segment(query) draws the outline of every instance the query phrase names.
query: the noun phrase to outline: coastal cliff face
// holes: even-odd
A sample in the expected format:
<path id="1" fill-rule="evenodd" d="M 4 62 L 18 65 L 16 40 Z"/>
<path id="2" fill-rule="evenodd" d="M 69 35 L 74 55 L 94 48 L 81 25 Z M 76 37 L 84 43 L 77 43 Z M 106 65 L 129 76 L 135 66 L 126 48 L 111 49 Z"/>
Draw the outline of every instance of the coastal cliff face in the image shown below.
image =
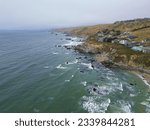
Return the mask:
<path id="1" fill-rule="evenodd" d="M 89 53 L 93 54 L 96 60 L 108 66 L 118 66 L 129 69 L 147 73 L 150 74 L 150 19 L 139 19 L 123 21 L 119 21 L 112 24 L 99 25 L 87 27 L 73 28 L 67 29 L 63 29 L 64 32 L 67 32 L 73 34 L 73 35 L 84 36 L 88 37 L 84 44 L 75 47 L 73 48 L 83 53 Z"/>
<path id="2" fill-rule="evenodd" d="M 76 46 L 75 49 L 82 53 L 89 53 L 93 54 L 96 60 L 109 67 L 118 66 L 128 69 L 132 70 L 136 70 L 142 72 L 144 72 L 150 74 L 150 54 L 145 54 L 141 52 L 136 52 L 127 47 L 126 47 L 122 45 L 115 45 L 111 43 L 99 43 L 92 41 L 90 41 L 86 43 L 85 44 Z"/>

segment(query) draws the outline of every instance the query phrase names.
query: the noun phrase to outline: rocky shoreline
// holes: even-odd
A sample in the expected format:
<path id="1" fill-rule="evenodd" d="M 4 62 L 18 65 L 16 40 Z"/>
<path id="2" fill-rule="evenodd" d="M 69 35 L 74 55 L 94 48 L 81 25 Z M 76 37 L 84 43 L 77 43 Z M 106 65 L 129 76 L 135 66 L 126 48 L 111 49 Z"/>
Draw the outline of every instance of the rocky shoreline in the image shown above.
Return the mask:
<path id="1" fill-rule="evenodd" d="M 111 55 L 105 52 L 101 52 L 100 54 L 99 50 L 96 50 L 92 48 L 87 47 L 86 48 L 84 44 L 76 46 L 75 46 L 72 48 L 81 53 L 90 54 L 94 55 L 94 56 L 93 60 L 102 64 L 106 67 L 109 68 L 118 68 L 127 70 L 135 74 L 139 77 L 145 82 L 146 80 L 146 86 L 147 84 L 150 88 L 150 70 L 142 68 L 143 67 L 134 66 L 130 66 L 127 64 L 111 62 L 113 61 L 109 58 L 110 56 Z M 92 60 L 91 63 L 92 65 Z"/>

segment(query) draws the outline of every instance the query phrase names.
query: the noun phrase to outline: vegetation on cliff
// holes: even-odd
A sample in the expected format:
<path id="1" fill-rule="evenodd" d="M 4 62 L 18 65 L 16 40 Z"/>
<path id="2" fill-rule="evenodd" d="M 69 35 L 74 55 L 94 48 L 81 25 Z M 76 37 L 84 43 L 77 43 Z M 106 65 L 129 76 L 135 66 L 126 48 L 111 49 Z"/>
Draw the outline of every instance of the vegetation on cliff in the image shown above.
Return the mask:
<path id="1" fill-rule="evenodd" d="M 96 38 L 97 34 L 105 29 L 110 30 L 116 30 L 122 32 L 126 32 L 131 34 L 131 36 L 134 36 L 134 41 L 137 42 L 144 42 L 144 46 L 149 47 L 150 45 L 150 19 L 145 18 L 147 19 L 139 19 L 123 21 L 116 22 L 112 24 L 107 24 L 92 26 L 75 28 L 63 29 L 63 31 L 74 34 L 75 35 L 81 35 L 86 36 L 88 37 L 86 41 L 83 45 L 79 45 L 74 48 L 78 50 L 78 51 L 86 53 L 90 53 L 94 54 L 96 59 L 100 62 L 108 65 L 108 63 L 130 69 L 137 70 L 141 72 L 149 73 L 150 75 L 150 53 L 146 53 L 135 51 L 128 47 L 120 44 L 114 44 L 108 41 L 104 42 L 99 42 Z"/>

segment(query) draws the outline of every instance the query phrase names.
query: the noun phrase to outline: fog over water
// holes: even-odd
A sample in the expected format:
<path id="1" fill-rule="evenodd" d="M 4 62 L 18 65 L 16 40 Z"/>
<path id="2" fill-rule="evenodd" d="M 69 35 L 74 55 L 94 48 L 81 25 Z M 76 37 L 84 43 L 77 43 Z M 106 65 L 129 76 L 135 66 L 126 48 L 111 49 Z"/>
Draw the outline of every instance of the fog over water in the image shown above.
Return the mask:
<path id="1" fill-rule="evenodd" d="M 150 17 L 150 7 L 149 9 L 150 1 L 148 0 L 0 0 L 0 29 L 36 29 L 60 27 L 78 26 L 83 25 L 88 25 L 102 23 L 110 23 L 119 20 L 132 19 L 137 18 Z"/>

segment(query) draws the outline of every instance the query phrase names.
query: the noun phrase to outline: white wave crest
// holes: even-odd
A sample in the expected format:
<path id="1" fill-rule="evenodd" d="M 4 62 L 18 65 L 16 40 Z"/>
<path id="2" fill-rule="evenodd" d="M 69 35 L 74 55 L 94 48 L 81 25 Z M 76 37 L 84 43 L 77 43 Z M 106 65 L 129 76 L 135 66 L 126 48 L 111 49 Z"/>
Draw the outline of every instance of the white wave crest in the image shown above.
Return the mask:
<path id="1" fill-rule="evenodd" d="M 87 83 L 88 82 L 84 81 L 80 83 L 84 86 L 88 85 L 87 84 Z"/>
<path id="2" fill-rule="evenodd" d="M 145 78 L 141 75 L 137 74 L 138 77 L 142 79 L 145 84 L 150 87 L 150 85 Z"/>
<path id="3" fill-rule="evenodd" d="M 118 107 L 120 110 L 120 112 L 127 113 L 131 113 L 131 104 L 127 101 L 121 100 L 116 101 L 118 102 Z"/>
<path id="4" fill-rule="evenodd" d="M 83 42 L 69 41 L 71 42 L 69 42 L 63 45 L 66 46 L 76 46 L 82 44 Z"/>
<path id="5" fill-rule="evenodd" d="M 145 111 L 149 113 L 150 113 L 150 98 L 146 99 L 147 100 L 140 103 L 144 106 L 145 106 Z"/>
<path id="6" fill-rule="evenodd" d="M 76 60 L 75 60 L 71 62 L 65 62 L 65 64 L 70 65 L 79 63 L 78 62 L 77 58 Z"/>
<path id="7" fill-rule="evenodd" d="M 70 82 L 70 80 L 65 80 L 65 82 Z"/>
<path id="8" fill-rule="evenodd" d="M 52 54 L 56 55 L 60 54 L 57 52 L 52 52 Z"/>
<path id="9" fill-rule="evenodd" d="M 45 66 L 42 68 L 47 69 L 49 68 L 49 66 Z"/>
<path id="10" fill-rule="evenodd" d="M 61 64 L 56 67 L 58 69 L 66 69 L 68 67 L 63 67 Z"/>
<path id="11" fill-rule="evenodd" d="M 90 63 L 81 63 L 81 65 L 83 65 L 89 68 L 89 69 L 93 69 L 92 64 Z"/>
<path id="12" fill-rule="evenodd" d="M 112 101 L 108 98 L 109 99 L 104 99 L 102 100 L 98 97 L 90 96 L 92 97 L 83 96 L 83 100 L 84 100 L 82 104 L 83 108 L 89 112 L 92 113 L 105 113 L 106 112 L 108 107 L 111 102 Z"/>

